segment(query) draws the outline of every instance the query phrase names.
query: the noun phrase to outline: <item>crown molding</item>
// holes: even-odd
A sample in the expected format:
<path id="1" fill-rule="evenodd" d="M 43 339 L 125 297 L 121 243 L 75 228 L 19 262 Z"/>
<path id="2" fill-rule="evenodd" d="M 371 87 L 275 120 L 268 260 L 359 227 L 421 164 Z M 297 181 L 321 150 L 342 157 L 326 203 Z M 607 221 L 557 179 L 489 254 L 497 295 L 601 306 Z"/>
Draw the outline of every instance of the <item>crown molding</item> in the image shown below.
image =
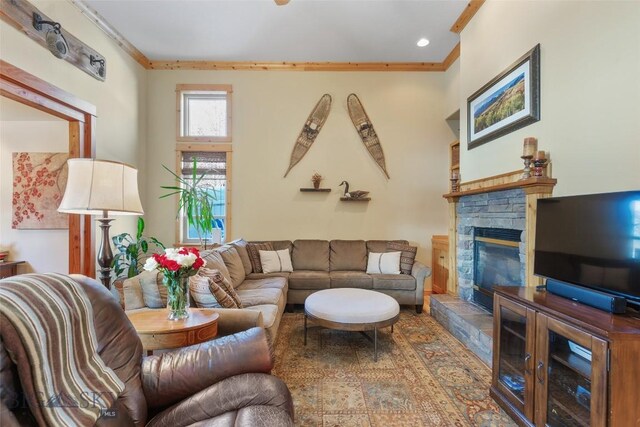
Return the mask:
<path id="1" fill-rule="evenodd" d="M 82 0 L 70 0 L 80 11 L 84 15 L 111 38 L 128 54 L 141 65 L 146 69 L 150 69 L 150 60 L 132 44 L 121 34 L 103 17 L 95 10 L 88 5 Z"/>
<path id="2" fill-rule="evenodd" d="M 485 0 L 471 0 L 453 25 L 449 31 L 459 34 L 471 20 L 483 4 L 484 4 Z"/>
<path id="3" fill-rule="evenodd" d="M 122 49 L 147 70 L 242 70 L 265 71 L 276 70 L 285 71 L 356 71 L 379 72 L 445 72 L 460 55 L 460 42 L 455 46 L 443 62 L 263 62 L 243 61 L 239 62 L 227 61 L 195 61 L 173 60 L 150 60 L 121 34 L 101 15 L 82 0 L 70 0 L 81 12 L 119 45 Z M 486 0 L 471 0 L 451 28 L 451 32 L 460 33 Z"/>
<path id="4" fill-rule="evenodd" d="M 288 71 L 407 71 L 444 71 L 443 63 L 423 62 L 407 62 L 403 63 L 397 62 L 248 62 L 204 61 L 150 61 L 150 69 L 155 70 L 252 70 L 268 71 L 271 70 Z"/>

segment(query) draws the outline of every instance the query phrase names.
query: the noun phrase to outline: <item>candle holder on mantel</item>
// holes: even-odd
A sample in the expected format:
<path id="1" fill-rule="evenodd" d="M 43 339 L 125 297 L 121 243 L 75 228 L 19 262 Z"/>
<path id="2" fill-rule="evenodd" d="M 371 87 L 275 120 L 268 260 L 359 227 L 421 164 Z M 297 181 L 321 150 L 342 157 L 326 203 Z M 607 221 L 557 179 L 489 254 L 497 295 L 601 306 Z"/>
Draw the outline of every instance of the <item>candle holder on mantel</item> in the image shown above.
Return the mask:
<path id="1" fill-rule="evenodd" d="M 528 137 L 524 139 L 523 150 L 523 154 L 521 157 L 524 161 L 523 175 L 521 179 L 525 180 L 531 178 L 531 161 L 537 152 L 537 148 L 538 142 L 535 137 Z"/>
<path id="2" fill-rule="evenodd" d="M 451 192 L 454 193 L 459 191 L 459 176 L 456 172 L 452 173 L 450 180 L 451 182 Z"/>
<path id="3" fill-rule="evenodd" d="M 533 161 L 534 166 L 533 171 L 533 175 L 536 177 L 546 177 L 546 165 L 548 162 L 544 151 L 538 151 Z"/>
<path id="4" fill-rule="evenodd" d="M 531 176 L 531 162 L 534 156 L 530 155 L 524 155 L 520 157 L 524 160 L 524 165 L 523 174 L 521 179 L 524 180 L 529 179 Z"/>

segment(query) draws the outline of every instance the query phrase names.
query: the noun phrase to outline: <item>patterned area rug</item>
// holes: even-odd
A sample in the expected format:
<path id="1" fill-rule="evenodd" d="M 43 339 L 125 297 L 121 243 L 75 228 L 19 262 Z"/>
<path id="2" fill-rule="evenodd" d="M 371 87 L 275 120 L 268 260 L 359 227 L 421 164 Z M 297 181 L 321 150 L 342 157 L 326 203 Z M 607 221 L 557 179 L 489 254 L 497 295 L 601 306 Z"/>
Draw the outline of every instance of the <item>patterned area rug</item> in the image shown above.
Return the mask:
<path id="1" fill-rule="evenodd" d="M 395 325 L 393 334 L 388 327 L 378 332 L 378 362 L 373 362 L 373 344 L 359 333 L 316 328 L 309 329 L 307 347 L 303 345 L 303 313 L 284 313 L 275 347 L 276 365 L 273 373 L 286 382 L 293 396 L 297 426 L 488 426 L 516 426 L 489 396 L 491 370 L 427 314 L 418 315 L 409 310 L 402 310 L 399 322 Z"/>

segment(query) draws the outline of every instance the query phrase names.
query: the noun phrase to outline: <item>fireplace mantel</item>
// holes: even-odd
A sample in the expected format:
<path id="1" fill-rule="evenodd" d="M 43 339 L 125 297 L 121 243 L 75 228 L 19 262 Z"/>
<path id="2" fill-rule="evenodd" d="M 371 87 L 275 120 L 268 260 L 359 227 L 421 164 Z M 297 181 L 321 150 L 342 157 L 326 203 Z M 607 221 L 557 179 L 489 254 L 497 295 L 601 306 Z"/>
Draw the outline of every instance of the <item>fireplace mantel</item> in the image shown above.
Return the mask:
<path id="1" fill-rule="evenodd" d="M 533 177 L 526 179 L 521 179 L 523 170 L 518 170 L 477 180 L 460 183 L 459 191 L 442 195 L 449 201 L 449 274 L 447 286 L 448 292 L 456 296 L 458 295 L 457 249 L 458 241 L 458 225 L 457 204 L 461 197 L 507 190 L 516 189 L 522 189 L 525 195 L 525 229 L 526 237 L 525 286 L 532 287 L 541 284 L 541 279 L 533 275 L 534 248 L 537 205 L 537 199 L 550 197 L 557 182 L 556 179 L 545 177 Z"/>
<path id="2" fill-rule="evenodd" d="M 492 192 L 518 188 L 522 188 L 526 194 L 551 194 L 557 181 L 556 179 L 545 177 L 531 177 L 527 179 L 521 179 L 522 174 L 522 170 L 519 170 L 472 181 L 464 182 L 460 184 L 460 191 L 450 193 L 443 195 L 449 202 L 455 202 L 462 196 Z"/>

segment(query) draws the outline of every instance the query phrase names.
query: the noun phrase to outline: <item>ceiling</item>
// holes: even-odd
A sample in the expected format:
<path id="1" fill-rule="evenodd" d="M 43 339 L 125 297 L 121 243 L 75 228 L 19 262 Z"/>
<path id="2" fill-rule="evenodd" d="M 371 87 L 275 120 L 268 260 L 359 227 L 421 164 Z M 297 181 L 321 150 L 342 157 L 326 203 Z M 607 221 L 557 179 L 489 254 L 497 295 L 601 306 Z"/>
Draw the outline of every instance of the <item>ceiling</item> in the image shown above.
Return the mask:
<path id="1" fill-rule="evenodd" d="M 468 0 L 291 0 L 288 5 L 278 6 L 271 0 L 83 0 L 150 60 L 175 60 L 285 62 L 442 62 L 459 41 L 459 36 L 449 30 L 467 5 Z M 431 42 L 424 48 L 417 47 L 416 42 L 423 37 Z"/>

